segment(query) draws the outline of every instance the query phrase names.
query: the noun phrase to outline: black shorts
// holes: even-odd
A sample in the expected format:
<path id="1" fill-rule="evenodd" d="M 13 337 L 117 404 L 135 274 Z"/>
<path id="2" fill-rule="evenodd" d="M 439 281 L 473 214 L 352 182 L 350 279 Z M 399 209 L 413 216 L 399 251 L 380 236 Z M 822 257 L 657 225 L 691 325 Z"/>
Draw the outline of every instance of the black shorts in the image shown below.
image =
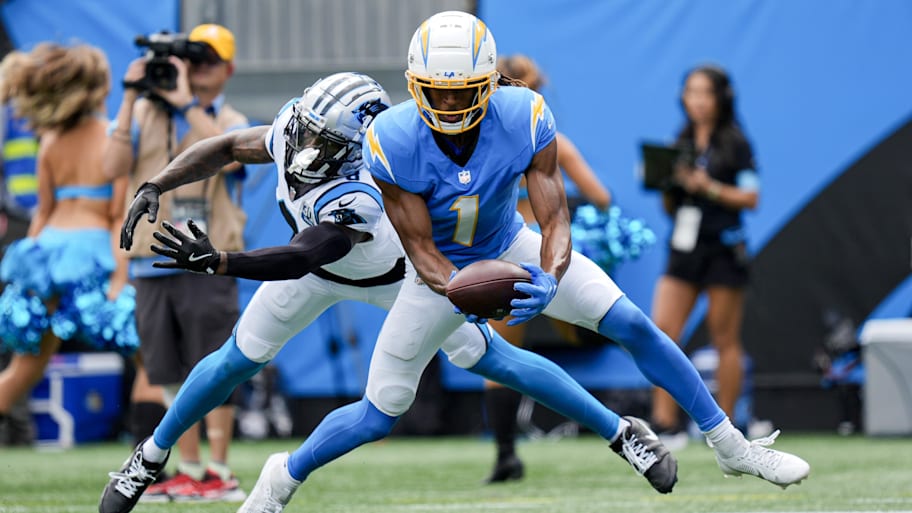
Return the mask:
<path id="1" fill-rule="evenodd" d="M 221 346 L 228 339 L 239 316 L 238 291 L 236 279 L 232 277 L 198 275 L 190 272 L 160 277 L 133 279 L 136 290 L 136 326 L 140 341 L 140 351 L 151 384 L 158 385 L 180 384 L 184 381 L 195 364 L 204 357 Z"/>
<path id="2" fill-rule="evenodd" d="M 713 285 L 719 285 L 737 288 L 742 288 L 746 286 L 749 280 L 749 259 L 746 251 L 746 247 L 743 243 L 733 246 L 726 246 L 718 243 L 714 244 L 698 243 L 692 252 L 686 253 L 674 249 L 670 249 L 667 267 L 665 274 L 696 285 L 702 288 Z"/>

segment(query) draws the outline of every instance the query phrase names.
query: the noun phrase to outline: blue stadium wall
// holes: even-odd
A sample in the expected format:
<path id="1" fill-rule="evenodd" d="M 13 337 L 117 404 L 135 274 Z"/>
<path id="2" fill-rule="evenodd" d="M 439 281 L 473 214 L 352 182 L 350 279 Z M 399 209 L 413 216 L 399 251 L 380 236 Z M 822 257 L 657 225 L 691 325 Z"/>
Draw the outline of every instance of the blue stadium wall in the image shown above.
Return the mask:
<path id="1" fill-rule="evenodd" d="M 527 53 L 541 65 L 549 80 L 544 94 L 555 113 L 559 129 L 570 135 L 627 212 L 645 218 L 664 241 L 671 225 L 660 209 L 660 197 L 642 190 L 634 173 L 640 140 L 671 140 L 684 121 L 678 100 L 683 77 L 696 64 L 710 62 L 725 66 L 733 77 L 738 113 L 756 152 L 762 184 L 761 206 L 747 217 L 755 263 L 743 332 L 744 342 L 755 363 L 758 414 L 804 425 L 830 421 L 827 398 L 820 395 L 811 361 L 828 332 L 823 317 L 830 311 L 860 324 L 869 317 L 907 317 L 912 309 L 910 265 L 912 171 L 907 164 L 912 156 L 912 95 L 912 66 L 907 64 L 912 46 L 912 3 L 901 0 L 871 2 L 829 1 L 780 2 L 707 0 L 679 2 L 621 0 L 608 2 L 529 0 L 519 9 L 508 1 L 480 0 L 479 13 L 494 33 L 500 54 Z M 615 279 L 639 305 L 650 308 L 654 284 L 665 263 L 665 250 L 657 248 L 643 260 L 623 265 Z M 690 321 L 690 347 L 706 344 L 702 304 Z M 790 391 L 788 402 L 779 400 L 786 388 Z"/>
<path id="2" fill-rule="evenodd" d="M 899 0 L 871 2 L 810 0 L 801 2 L 698 0 L 683 2 L 616 0 L 611 2 L 526 0 L 522 2 L 479 0 L 479 14 L 493 30 L 501 54 L 523 52 L 537 60 L 549 78 L 544 93 L 556 116 L 559 128 L 574 140 L 627 213 L 647 220 L 663 241 L 669 232 L 669 221 L 661 212 L 657 195 L 642 191 L 635 174 L 640 140 L 670 140 L 683 122 L 678 96 L 685 71 L 698 63 L 715 62 L 731 70 L 740 117 L 757 153 L 763 188 L 760 208 L 747 216 L 755 265 L 744 330 L 745 345 L 755 361 L 758 415 L 801 427 L 831 426 L 835 405 L 820 392 L 810 361 L 827 332 L 821 317 L 832 310 L 860 324 L 869 317 L 907 316 L 912 308 L 912 282 L 909 278 L 912 174 L 904 163 L 912 160 L 911 96 L 912 4 Z M 119 78 L 137 52 L 131 41 L 136 34 L 178 28 L 180 4 L 172 0 L 147 5 L 110 1 L 80 2 L 11 0 L 0 5 L 5 25 L 15 45 L 26 50 L 41 40 L 82 41 L 103 47 L 111 60 L 115 85 L 107 107 L 113 113 L 120 100 Z M 362 388 L 372 342 L 382 320 L 381 310 L 346 302 L 290 342 L 278 360 L 286 390 L 299 397 L 357 396 Z M 249 214 L 248 244 L 256 247 L 285 242 L 290 234 L 273 203 L 274 176 L 270 166 L 251 168 L 244 204 Z M 660 245 L 639 261 L 622 265 L 615 277 L 632 299 L 649 310 L 654 284 L 664 265 L 665 252 Z M 604 348 L 573 372 L 594 389 L 611 385 L 614 373 L 599 366 L 607 360 L 628 367 L 630 362 Z M 478 390 L 481 382 L 444 366 L 444 385 L 457 390 Z M 690 348 L 705 344 L 701 304 L 689 325 Z M 626 368 L 623 386 L 642 383 Z M 245 302 L 257 285 L 249 281 L 243 285 Z M 776 400 L 787 385 L 790 401 Z M 811 407 L 820 415 L 799 415 Z"/>

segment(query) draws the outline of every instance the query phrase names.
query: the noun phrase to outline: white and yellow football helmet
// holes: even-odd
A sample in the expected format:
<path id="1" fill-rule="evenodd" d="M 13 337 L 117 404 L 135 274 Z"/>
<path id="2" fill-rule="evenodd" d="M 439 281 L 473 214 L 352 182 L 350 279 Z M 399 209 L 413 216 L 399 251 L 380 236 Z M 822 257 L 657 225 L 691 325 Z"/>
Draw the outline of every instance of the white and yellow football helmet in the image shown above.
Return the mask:
<path id="1" fill-rule="evenodd" d="M 422 118 L 432 129 L 445 134 L 457 134 L 471 129 L 480 123 L 486 113 L 490 97 L 496 88 L 499 75 L 496 70 L 496 46 L 493 36 L 484 23 L 473 15 L 458 11 L 446 11 L 432 16 L 422 23 L 414 34 L 409 47 L 407 78 L 409 92 L 416 102 Z M 472 105 L 466 109 L 454 111 L 446 111 L 433 108 L 425 92 L 425 88 L 450 89 L 477 89 Z M 442 121 L 441 116 L 461 115 L 461 121 Z"/>

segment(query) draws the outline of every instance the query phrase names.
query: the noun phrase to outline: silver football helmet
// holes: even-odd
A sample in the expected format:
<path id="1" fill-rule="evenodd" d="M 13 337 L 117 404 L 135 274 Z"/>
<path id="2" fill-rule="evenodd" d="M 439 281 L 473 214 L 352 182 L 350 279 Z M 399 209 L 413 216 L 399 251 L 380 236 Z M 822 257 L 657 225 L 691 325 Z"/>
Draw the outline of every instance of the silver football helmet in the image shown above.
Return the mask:
<path id="1" fill-rule="evenodd" d="M 389 96 L 379 83 L 367 75 L 351 72 L 335 73 L 321 79 L 305 90 L 301 98 L 293 107 L 293 114 L 284 132 L 286 144 L 285 166 L 288 173 L 294 179 L 303 183 L 317 183 L 340 176 L 349 176 L 357 173 L 361 163 L 361 142 L 368 126 L 375 116 L 391 105 Z"/>

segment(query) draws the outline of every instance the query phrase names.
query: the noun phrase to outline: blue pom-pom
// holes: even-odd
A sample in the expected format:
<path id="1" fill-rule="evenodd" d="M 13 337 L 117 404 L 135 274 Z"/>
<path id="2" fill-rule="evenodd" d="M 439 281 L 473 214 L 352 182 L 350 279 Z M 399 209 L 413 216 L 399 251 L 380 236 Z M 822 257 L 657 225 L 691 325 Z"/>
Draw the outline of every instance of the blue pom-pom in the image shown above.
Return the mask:
<path id="1" fill-rule="evenodd" d="M 0 339 L 4 346 L 17 352 L 38 353 L 43 335 L 50 328 L 58 338 L 65 340 L 76 338 L 102 350 L 118 350 L 127 354 L 133 353 L 139 344 L 135 328 L 135 290 L 127 285 L 117 299 L 108 302 L 106 295 L 108 278 L 115 265 L 107 232 L 95 230 L 75 232 L 47 229 L 37 238 L 24 239 L 10 245 L 0 265 L 0 278 L 8 284 L 0 298 L 0 311 L 7 314 L 0 317 Z M 56 311 L 49 316 L 44 303 L 53 297 L 58 299 Z"/>
<path id="2" fill-rule="evenodd" d="M 9 284 L 0 296 L 0 311 L 8 314 L 0 317 L 0 345 L 14 352 L 36 354 L 40 351 L 40 342 L 48 326 L 45 304 L 38 298 L 23 290 L 16 284 Z"/>
<path id="3" fill-rule="evenodd" d="M 612 273 L 618 264 L 639 258 L 647 249 L 655 244 L 656 240 L 655 234 L 642 219 L 631 219 L 624 216 L 620 207 L 615 205 L 610 207 L 607 211 L 601 211 L 591 205 L 582 205 L 575 211 L 571 227 L 571 237 L 574 249 L 589 258 L 607 272 Z"/>

